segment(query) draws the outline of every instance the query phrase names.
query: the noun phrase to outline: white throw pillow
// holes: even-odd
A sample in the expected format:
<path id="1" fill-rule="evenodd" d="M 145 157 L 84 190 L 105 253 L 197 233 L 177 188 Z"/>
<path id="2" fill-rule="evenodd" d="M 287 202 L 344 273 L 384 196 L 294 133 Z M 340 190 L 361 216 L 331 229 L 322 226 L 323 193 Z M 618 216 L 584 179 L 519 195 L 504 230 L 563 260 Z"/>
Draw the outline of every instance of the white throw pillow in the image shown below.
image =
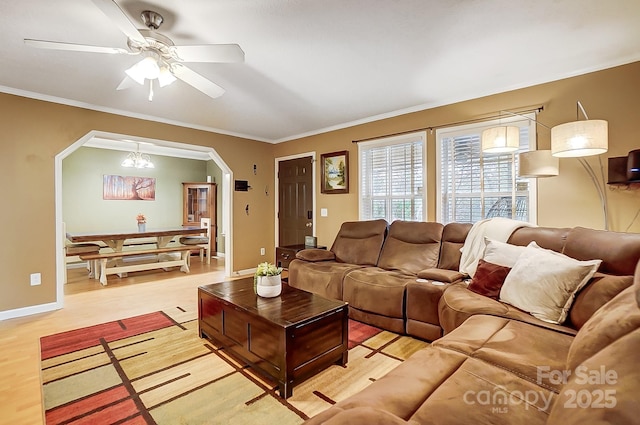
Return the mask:
<path id="1" fill-rule="evenodd" d="M 597 270 L 602 260 L 579 261 L 557 252 L 539 247 L 535 242 L 531 242 L 519 258 L 506 278 L 500 292 L 500 301 L 507 303 L 530 313 L 536 318 L 553 323 L 563 323 L 566 319 L 569 310 L 577 292 L 588 282 Z"/>
<path id="2" fill-rule="evenodd" d="M 487 262 L 505 267 L 513 268 L 520 255 L 525 251 L 526 247 L 514 245 L 486 238 L 485 239 L 485 247 L 483 259 Z"/>

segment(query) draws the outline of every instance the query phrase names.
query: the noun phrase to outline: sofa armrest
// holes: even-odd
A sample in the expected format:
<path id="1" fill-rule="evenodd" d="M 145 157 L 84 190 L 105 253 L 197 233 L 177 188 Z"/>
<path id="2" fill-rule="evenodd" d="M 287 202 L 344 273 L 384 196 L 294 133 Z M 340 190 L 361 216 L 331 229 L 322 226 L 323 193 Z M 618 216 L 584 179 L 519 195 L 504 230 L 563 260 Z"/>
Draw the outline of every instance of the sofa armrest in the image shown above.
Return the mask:
<path id="1" fill-rule="evenodd" d="M 419 271 L 417 275 L 419 278 L 443 282 L 446 283 L 454 283 L 463 280 L 466 276 L 466 275 L 457 271 L 445 269 L 433 268 L 430 268 Z"/>
<path id="2" fill-rule="evenodd" d="M 296 258 L 302 260 L 311 262 L 326 261 L 335 260 L 335 254 L 331 251 L 323 249 L 315 248 L 307 248 L 296 253 Z"/>

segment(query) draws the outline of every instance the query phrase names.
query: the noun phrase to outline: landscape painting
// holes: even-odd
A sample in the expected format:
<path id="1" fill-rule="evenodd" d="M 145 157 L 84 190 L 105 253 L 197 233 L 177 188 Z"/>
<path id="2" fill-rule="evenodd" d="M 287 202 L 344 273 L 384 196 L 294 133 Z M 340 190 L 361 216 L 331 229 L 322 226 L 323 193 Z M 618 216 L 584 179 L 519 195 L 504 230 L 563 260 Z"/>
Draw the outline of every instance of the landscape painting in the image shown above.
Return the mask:
<path id="1" fill-rule="evenodd" d="M 322 178 L 321 193 L 348 193 L 348 151 L 341 151 L 321 155 L 322 173 Z"/>
<path id="2" fill-rule="evenodd" d="M 143 177 L 108 175 L 103 175 L 103 200 L 155 200 L 156 178 Z"/>

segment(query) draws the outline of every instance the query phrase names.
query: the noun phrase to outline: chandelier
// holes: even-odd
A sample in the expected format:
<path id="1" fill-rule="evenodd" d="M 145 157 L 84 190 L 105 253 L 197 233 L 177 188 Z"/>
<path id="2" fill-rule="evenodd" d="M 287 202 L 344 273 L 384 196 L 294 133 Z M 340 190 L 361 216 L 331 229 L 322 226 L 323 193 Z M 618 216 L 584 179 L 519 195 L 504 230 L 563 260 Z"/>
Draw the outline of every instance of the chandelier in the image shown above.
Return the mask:
<path id="1" fill-rule="evenodd" d="M 135 152 L 130 152 L 124 160 L 122 161 L 121 166 L 125 167 L 146 168 L 154 168 L 154 165 L 151 160 L 149 155 L 141 153 L 139 150 L 139 143 Z"/>

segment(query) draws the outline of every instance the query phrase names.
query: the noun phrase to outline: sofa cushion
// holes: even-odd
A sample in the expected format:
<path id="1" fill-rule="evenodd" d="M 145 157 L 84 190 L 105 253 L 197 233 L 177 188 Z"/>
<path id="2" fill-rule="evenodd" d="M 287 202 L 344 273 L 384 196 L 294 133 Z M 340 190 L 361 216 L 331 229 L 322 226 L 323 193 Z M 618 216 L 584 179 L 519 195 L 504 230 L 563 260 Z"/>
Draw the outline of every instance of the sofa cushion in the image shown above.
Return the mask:
<path id="1" fill-rule="evenodd" d="M 627 288 L 593 315 L 576 336 L 570 348 L 566 367 L 571 373 L 548 419 L 548 425 L 575 425 L 587 423 L 634 424 L 638 423 L 637 398 L 640 391 L 640 370 L 635 360 L 640 349 L 640 270 L 640 262 L 635 268 L 634 287 Z"/>
<path id="2" fill-rule="evenodd" d="M 291 286 L 317 294 L 327 298 L 342 300 L 343 294 L 343 284 L 344 276 L 351 271 L 363 267 L 357 265 L 342 263 L 332 261 L 306 262 L 295 258 L 289 265 L 288 273 L 289 271 L 288 281 Z"/>
<path id="3" fill-rule="evenodd" d="M 323 249 L 315 248 L 307 248 L 296 252 L 296 258 L 302 260 L 311 262 L 324 261 L 328 261 L 335 260 L 335 254 L 331 251 Z"/>
<path id="4" fill-rule="evenodd" d="M 563 388 L 549 416 L 547 425 L 568 425 L 601 424 L 629 425 L 638 424 L 638 395 L 640 391 L 640 368 L 635 360 L 640 350 L 640 330 L 637 328 L 628 334 L 621 337 L 582 363 L 580 373 L 573 373 L 569 375 L 567 384 Z M 594 376 L 590 381 L 585 376 Z"/>
<path id="5" fill-rule="evenodd" d="M 506 318 L 483 315 L 476 315 L 471 317 L 462 325 L 446 336 L 432 344 L 435 347 L 446 348 L 461 352 L 490 364 L 497 365 L 539 386 L 539 366 L 547 366 L 554 370 L 559 369 L 564 369 L 565 363 L 573 336 L 551 330 L 532 324 Z M 561 382 L 544 382 L 543 386 L 557 392 L 561 387 Z"/>
<path id="6" fill-rule="evenodd" d="M 465 223 L 457 223 L 453 222 L 445 225 L 443 230 L 442 239 L 438 264 L 438 268 L 459 271 L 461 252 L 460 250 L 463 245 L 467 235 L 473 224 Z"/>
<path id="7" fill-rule="evenodd" d="M 487 314 L 505 317 L 509 311 L 508 306 L 496 300 L 483 296 L 471 291 L 463 284 L 455 284 L 447 287 L 440 299 L 438 305 L 439 317 L 439 321 L 445 333 L 451 332 L 470 317 L 477 314 Z"/>
<path id="8" fill-rule="evenodd" d="M 343 223 L 330 250 L 335 253 L 336 261 L 344 263 L 375 266 L 377 264 L 380 253 L 387 231 L 387 223 L 384 219 L 376 220 L 349 222 Z"/>
<path id="9" fill-rule="evenodd" d="M 415 222 L 396 220 L 391 224 L 378 261 L 378 267 L 388 270 L 396 270 L 414 274 L 423 269 L 437 266 L 441 239 L 444 226 L 440 223 L 430 222 Z"/>
<path id="10" fill-rule="evenodd" d="M 537 365 L 541 363 L 554 368 L 564 368 L 563 360 L 571 337 L 559 334 L 547 337 L 552 332 L 538 327 L 501 318 L 477 315 L 455 331 L 416 353 L 393 370 L 361 391 L 337 404 L 308 421 L 307 424 L 344 423 L 338 416 L 355 421 L 358 416 L 354 413 L 369 410 L 387 412 L 390 423 L 397 423 L 396 417 L 413 424 L 457 424 L 478 423 L 507 424 L 517 423 L 544 424 L 555 399 L 557 387 L 537 385 Z M 526 404 L 518 398 L 518 394 L 538 394 L 538 400 L 528 399 Z M 507 411 L 495 408 L 494 399 L 509 403 L 498 407 L 506 407 Z M 331 422 L 330 418 L 336 418 L 336 422 Z M 508 356 L 513 350 L 513 358 Z M 489 404 L 485 403 L 489 395 Z M 348 414 L 352 410 L 354 417 Z"/>
<path id="11" fill-rule="evenodd" d="M 602 260 L 579 261 L 554 251 L 540 248 L 535 242 L 531 242 L 516 263 L 508 275 L 500 292 L 500 301 L 508 303 L 530 313 L 538 319 L 555 323 L 564 323 L 576 293 L 592 278 Z"/>
<path id="12" fill-rule="evenodd" d="M 540 247 L 552 250 L 558 252 L 563 252 L 567 237 L 571 229 L 567 228 L 537 227 L 521 227 L 513 232 L 507 241 L 507 243 L 520 246 L 527 246 L 534 240 Z M 591 257 L 595 259 L 600 257 Z"/>
<path id="13" fill-rule="evenodd" d="M 557 396 L 553 391 L 537 385 L 498 365 L 484 362 L 474 358 L 469 358 L 449 377 L 432 392 L 411 418 L 411 424 L 448 425 L 486 424 L 501 425 L 525 424 L 530 425 L 544 425 Z"/>
<path id="14" fill-rule="evenodd" d="M 589 358 L 613 342 L 632 332 L 637 331 L 640 326 L 640 310 L 634 295 L 634 288 L 630 287 L 622 292 L 595 313 L 578 332 L 571 346 L 567 359 L 567 369 L 572 370 Z"/>
<path id="15" fill-rule="evenodd" d="M 584 288 L 578 293 L 570 311 L 570 317 L 571 323 L 579 330 L 597 310 L 625 289 L 632 285 L 633 280 L 633 276 L 616 276 L 604 274 L 598 272 L 594 276 Z"/>
<path id="16" fill-rule="evenodd" d="M 351 307 L 389 317 L 398 318 L 404 318 L 405 306 L 405 286 L 410 282 L 415 281 L 416 277 L 398 272 L 389 271 L 375 267 L 367 267 L 349 272 L 344 278 L 343 291 L 343 300 L 349 303 Z"/>
<path id="17" fill-rule="evenodd" d="M 408 420 L 432 393 L 461 366 L 467 358 L 465 354 L 439 349 L 431 349 L 427 348 L 417 352 L 397 367 L 381 378 L 377 380 L 361 391 L 340 402 L 309 420 L 305 424 L 323 424 L 330 418 L 341 412 L 359 408 L 367 408 L 385 411 L 404 420 Z"/>
<path id="18" fill-rule="evenodd" d="M 511 268 L 495 264 L 488 262 L 483 259 L 480 259 L 474 275 L 468 287 L 468 289 L 474 292 L 487 297 L 498 300 L 500 294 L 500 290 Z"/>
<path id="19" fill-rule="evenodd" d="M 510 305 L 475 293 L 471 291 L 463 284 L 455 284 L 447 286 L 438 304 L 439 321 L 445 333 L 449 333 L 461 325 L 471 316 L 483 314 L 496 316 L 513 319 L 569 335 L 575 335 L 577 332 L 573 329 L 566 326 L 545 322 L 536 318 L 530 314 Z"/>
<path id="20" fill-rule="evenodd" d="M 589 229 L 580 227 L 575 227 L 569 232 L 563 253 L 579 260 L 584 260 L 596 258 L 603 260 L 599 272 L 617 275 L 633 275 L 636 265 L 640 259 L 640 233 L 628 233 Z"/>
<path id="21" fill-rule="evenodd" d="M 449 285 L 440 285 L 438 281 L 429 281 L 425 282 L 417 280 L 408 283 L 406 286 L 406 332 L 410 335 L 423 339 L 430 340 L 434 340 L 442 337 L 442 331 L 439 320 L 438 307 L 439 301 L 443 293 Z"/>

